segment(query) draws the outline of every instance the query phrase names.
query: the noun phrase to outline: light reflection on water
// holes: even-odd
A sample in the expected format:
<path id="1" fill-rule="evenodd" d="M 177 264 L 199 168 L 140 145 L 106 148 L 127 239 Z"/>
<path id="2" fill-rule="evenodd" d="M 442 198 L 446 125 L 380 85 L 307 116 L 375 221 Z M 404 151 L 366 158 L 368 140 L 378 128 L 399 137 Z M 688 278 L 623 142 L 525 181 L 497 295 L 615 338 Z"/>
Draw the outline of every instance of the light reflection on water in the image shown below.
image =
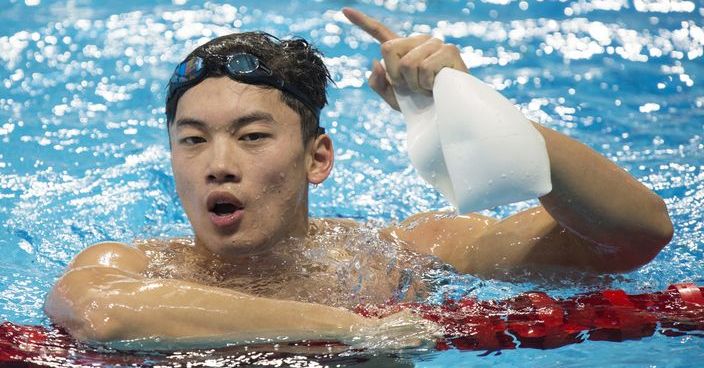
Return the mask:
<path id="1" fill-rule="evenodd" d="M 283 37 L 294 34 L 309 38 L 323 51 L 338 88 L 329 90 L 330 106 L 324 110 L 323 125 L 334 135 L 337 157 L 335 173 L 325 184 L 311 190 L 313 215 L 394 222 L 419 211 L 444 207 L 448 204 L 418 177 L 406 157 L 404 124 L 399 114 L 382 104 L 365 85 L 367 67 L 379 56 L 377 43 L 344 21 L 337 2 L 293 2 L 287 10 L 276 2 L 261 1 L 243 5 L 159 1 L 154 4 L 33 1 L 10 1 L 0 16 L 0 86 L 0 235 L 6 257 L 0 264 L 0 318 L 22 323 L 45 323 L 41 305 L 46 291 L 73 255 L 88 244 L 107 239 L 130 241 L 136 237 L 189 234 L 188 225 L 173 191 L 163 113 L 164 88 L 173 66 L 195 46 L 217 35 L 240 30 L 260 29 Z M 512 99 L 527 116 L 585 142 L 619 164 L 665 198 L 676 226 L 675 240 L 653 263 L 629 274 L 597 281 L 630 290 L 661 289 L 673 281 L 703 281 L 704 142 L 703 33 L 704 4 L 700 1 L 586 0 L 559 2 L 498 0 L 437 2 L 367 0 L 356 3 L 403 33 L 426 32 L 459 45 L 471 72 Z M 449 292 L 490 298 L 507 296 L 536 287 L 529 283 L 512 284 L 460 276 L 447 280 Z M 529 201 L 484 212 L 501 217 L 536 203 Z M 593 286 L 561 285 L 550 290 L 557 295 L 569 295 Z"/>

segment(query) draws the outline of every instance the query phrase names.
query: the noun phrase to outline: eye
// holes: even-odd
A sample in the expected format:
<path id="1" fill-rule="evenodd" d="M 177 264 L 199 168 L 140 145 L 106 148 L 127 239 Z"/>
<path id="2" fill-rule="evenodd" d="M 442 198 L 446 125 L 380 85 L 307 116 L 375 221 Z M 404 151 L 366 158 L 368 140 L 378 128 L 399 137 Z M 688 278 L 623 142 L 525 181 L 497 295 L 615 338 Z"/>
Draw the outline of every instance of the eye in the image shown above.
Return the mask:
<path id="1" fill-rule="evenodd" d="M 183 138 L 179 140 L 180 143 L 186 145 L 195 145 L 200 143 L 204 143 L 206 141 L 203 137 L 197 136 L 189 136 Z"/>
<path id="2" fill-rule="evenodd" d="M 263 133 L 250 133 L 242 136 L 240 139 L 244 141 L 251 142 L 259 141 L 270 136 L 269 134 Z"/>

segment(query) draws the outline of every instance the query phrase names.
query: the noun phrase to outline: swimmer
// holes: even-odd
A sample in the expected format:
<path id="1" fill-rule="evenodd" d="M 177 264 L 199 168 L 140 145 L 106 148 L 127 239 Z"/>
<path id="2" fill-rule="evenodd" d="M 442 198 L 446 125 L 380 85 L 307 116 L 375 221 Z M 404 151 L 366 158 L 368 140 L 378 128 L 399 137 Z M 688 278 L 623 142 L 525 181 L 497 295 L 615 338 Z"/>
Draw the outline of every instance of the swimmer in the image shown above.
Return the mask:
<path id="1" fill-rule="evenodd" d="M 422 294 L 422 282 L 405 280 L 403 264 L 378 260 L 373 248 L 349 247 L 360 237 L 359 224 L 347 219 L 310 219 L 308 185 L 322 183 L 331 173 L 334 158 L 332 140 L 319 126 L 319 113 L 326 103 L 325 89 L 330 76 L 316 50 L 302 40 L 278 40 L 263 33 L 242 33 L 219 37 L 197 48 L 179 65 L 169 83 L 166 110 L 173 171 L 178 195 L 195 234 L 195 239 L 151 240 L 135 245 L 109 242 L 93 245 L 77 255 L 46 297 L 45 311 L 52 321 L 79 339 L 94 342 L 137 341 L 144 346 L 154 341 L 164 345 L 219 344 L 288 340 L 335 340 L 354 345 L 364 341 L 393 341 L 403 347 L 438 333 L 435 326 L 405 312 L 381 319 L 365 319 L 350 311 L 350 303 L 384 300 L 408 300 Z M 551 165 L 552 191 L 539 199 L 541 205 L 500 220 L 476 214 L 418 213 L 402 222 L 378 230 L 379 247 L 392 245 L 400 258 L 425 257 L 479 277 L 507 277 L 512 271 L 579 270 L 597 273 L 627 272 L 651 261 L 671 239 L 673 230 L 664 201 L 605 157 L 573 139 L 534 123 L 545 140 Z M 375 61 L 368 84 L 393 108 L 399 109 L 392 87 L 403 87 L 424 93 L 431 92 L 435 76 L 443 66 L 468 72 L 457 48 L 427 35 L 400 37 L 378 21 L 354 9 L 342 10 L 350 21 L 380 42 L 385 68 Z M 365 281 L 362 286 L 340 272 L 339 264 L 356 265 Z"/>

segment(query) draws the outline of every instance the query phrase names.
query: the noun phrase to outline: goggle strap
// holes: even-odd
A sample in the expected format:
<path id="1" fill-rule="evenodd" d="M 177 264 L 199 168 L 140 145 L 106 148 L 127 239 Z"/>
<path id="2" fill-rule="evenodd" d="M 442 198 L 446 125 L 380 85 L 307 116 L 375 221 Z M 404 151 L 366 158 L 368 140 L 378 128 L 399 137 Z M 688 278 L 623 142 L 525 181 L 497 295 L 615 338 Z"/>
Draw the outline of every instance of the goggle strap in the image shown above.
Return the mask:
<path id="1" fill-rule="evenodd" d="M 234 79 L 239 81 L 241 79 L 244 83 L 253 84 L 265 84 L 290 94 L 312 111 L 318 124 L 320 120 L 320 109 L 314 106 L 304 94 L 293 86 L 286 84 L 284 80 L 274 76 L 272 70 L 262 63 L 256 56 L 246 53 L 237 53 L 227 56 L 226 62 L 221 66 L 227 74 Z M 194 83 L 199 80 L 205 75 L 206 66 L 205 61 L 201 56 L 194 56 L 182 62 L 176 67 L 172 76 L 169 81 L 168 95 L 166 100 L 171 100 L 176 91 L 186 85 Z M 232 67 L 241 63 L 232 63 L 236 56 L 244 56 L 249 62 L 257 66 L 254 70 L 242 71 Z M 324 134 L 324 128 L 319 127 L 318 134 Z"/>

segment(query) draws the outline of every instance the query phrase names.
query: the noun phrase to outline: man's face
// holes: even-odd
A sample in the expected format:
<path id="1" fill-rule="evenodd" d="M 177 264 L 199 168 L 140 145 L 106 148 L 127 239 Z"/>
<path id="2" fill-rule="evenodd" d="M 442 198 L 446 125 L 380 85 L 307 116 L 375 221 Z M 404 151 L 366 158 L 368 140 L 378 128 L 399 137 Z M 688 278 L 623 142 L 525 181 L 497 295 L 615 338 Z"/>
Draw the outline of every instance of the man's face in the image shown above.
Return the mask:
<path id="1" fill-rule="evenodd" d="M 225 77 L 206 79 L 186 92 L 179 100 L 174 120 L 169 133 L 172 146 L 172 163 L 177 191 L 199 243 L 215 253 L 228 257 L 261 253 L 279 241 L 289 237 L 305 234 L 307 223 L 307 174 L 311 158 L 302 142 L 300 117 L 280 99 L 280 91 L 240 83 Z"/>

